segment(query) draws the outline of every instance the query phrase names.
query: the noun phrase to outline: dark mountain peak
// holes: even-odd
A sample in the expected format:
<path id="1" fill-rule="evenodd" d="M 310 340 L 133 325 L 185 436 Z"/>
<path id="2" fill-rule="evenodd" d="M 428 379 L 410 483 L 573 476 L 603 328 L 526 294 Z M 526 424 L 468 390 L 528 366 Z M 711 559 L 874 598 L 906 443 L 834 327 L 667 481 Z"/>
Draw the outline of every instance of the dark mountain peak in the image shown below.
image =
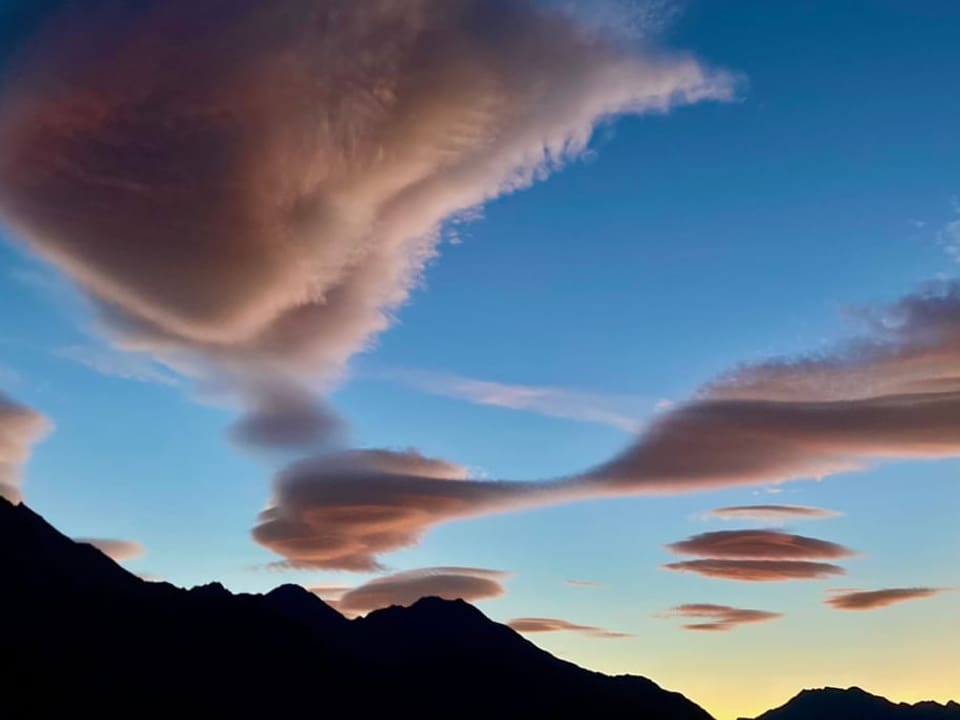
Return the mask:
<path id="1" fill-rule="evenodd" d="M 349 622 L 305 588 L 286 584 L 265 595 L 233 594 L 217 582 L 185 590 L 168 584 L 148 583 L 127 572 L 94 548 L 71 541 L 27 508 L 0 501 L 0 559 L 4 573 L 4 607 L 16 621 L 6 623 L 0 635 L 1 656 L 17 660 L 3 665 L 5 713 L 13 718 L 93 712 L 112 717 L 147 699 L 158 714 L 200 713 L 249 715 L 251 698 L 267 696 L 274 714 L 297 714 L 320 696 L 328 706 L 359 705 L 364 716 L 473 717 L 546 717 L 550 716 L 637 717 L 646 720 L 710 720 L 709 714 L 679 694 L 665 691 L 646 679 L 605 676 L 557 659 L 463 601 L 427 597 L 408 607 L 392 607 Z"/>
<path id="2" fill-rule="evenodd" d="M 755 720 L 818 720 L 822 718 L 847 718 L 859 720 L 960 720 L 960 705 L 950 702 L 945 705 L 930 701 L 921 702 L 913 705 L 906 703 L 895 703 L 855 686 L 847 688 L 828 687 L 803 690 L 784 705 L 769 711 L 760 716 Z"/>
<path id="3" fill-rule="evenodd" d="M 264 602 L 270 608 L 289 619 L 296 620 L 318 631 L 347 625 L 349 621 L 315 594 L 298 585 L 288 583 L 275 588 L 262 597 Z"/>
<path id="4" fill-rule="evenodd" d="M 234 596 L 229 590 L 219 582 L 214 581 L 201 585 L 195 586 L 189 589 L 189 593 L 194 596 L 215 599 L 220 599 Z"/>

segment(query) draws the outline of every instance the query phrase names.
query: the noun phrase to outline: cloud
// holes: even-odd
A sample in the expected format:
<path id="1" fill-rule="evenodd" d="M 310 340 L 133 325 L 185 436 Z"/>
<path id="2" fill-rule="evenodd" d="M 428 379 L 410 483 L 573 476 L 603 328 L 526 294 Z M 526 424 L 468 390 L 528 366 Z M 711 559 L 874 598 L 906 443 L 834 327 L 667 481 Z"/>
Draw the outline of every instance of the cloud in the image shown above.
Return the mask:
<path id="1" fill-rule="evenodd" d="M 463 377 L 456 374 L 417 370 L 394 370 L 378 373 L 377 377 L 396 381 L 427 393 L 464 400 L 476 404 L 531 412 L 551 417 L 608 425 L 631 433 L 639 430 L 642 406 L 650 404 L 647 399 L 584 392 L 555 387 L 509 384 Z"/>
<path id="2" fill-rule="evenodd" d="M 469 480 L 466 468 L 423 456 L 413 451 L 354 450 L 320 456 L 293 464 L 274 479 L 272 503 L 259 515 L 259 524 L 252 530 L 255 540 L 286 558 L 292 567 L 368 571 L 380 569 L 377 555 L 416 544 L 427 527 L 452 519 L 517 508 L 525 502 L 533 506 L 543 502 L 545 495 L 566 490 L 561 486 Z"/>
<path id="3" fill-rule="evenodd" d="M 703 533 L 666 546 L 672 553 L 712 558 L 765 559 L 789 560 L 800 559 L 834 559 L 848 557 L 855 553 L 849 548 L 830 542 L 774 530 L 732 530 Z"/>
<path id="4" fill-rule="evenodd" d="M 585 580 L 575 579 L 565 579 L 566 584 L 577 587 L 592 588 L 596 588 L 603 587 L 606 585 L 604 583 Z"/>
<path id="5" fill-rule="evenodd" d="M 179 386 L 182 380 L 166 369 L 149 356 L 141 354 L 118 352 L 117 350 L 76 345 L 59 348 L 55 352 L 56 356 L 87 368 L 101 375 L 146 383 L 152 383 L 170 386 Z"/>
<path id="6" fill-rule="evenodd" d="M 661 566 L 667 569 L 682 572 L 690 572 L 713 578 L 753 582 L 774 582 L 778 581 L 822 579 L 846 574 L 844 568 L 831 564 L 807 561 L 773 560 L 734 560 L 710 558 L 670 563 Z"/>
<path id="7" fill-rule="evenodd" d="M 337 609 L 348 614 L 362 614 L 376 609 L 397 605 L 406 606 L 411 605 L 421 598 L 433 596 L 451 600 L 460 599 L 472 602 L 498 597 L 506 593 L 502 583 L 508 573 L 494 570 L 461 567 L 436 567 L 404 571 L 376 578 L 355 588 L 311 588 L 323 599 L 330 599 L 337 603 Z"/>
<path id="8" fill-rule="evenodd" d="M 92 545 L 116 562 L 122 562 L 136 558 L 144 554 L 145 550 L 143 546 L 138 542 L 126 540 L 93 538 L 74 538 L 74 542 Z"/>
<path id="9" fill-rule="evenodd" d="M 507 625 L 514 630 L 521 633 L 538 633 L 567 631 L 580 633 L 593 637 L 607 639 L 620 639 L 634 637 L 632 634 L 614 631 L 599 627 L 572 623 L 562 619 L 530 617 L 532 618 L 516 618 L 508 621 Z"/>
<path id="10" fill-rule="evenodd" d="M 880 590 L 866 591 L 861 590 L 843 591 L 831 591 L 831 596 L 826 599 L 825 603 L 835 609 L 842 610 L 863 611 L 872 610 L 911 600 L 929 598 L 945 591 L 941 588 L 889 588 Z"/>
<path id="11" fill-rule="evenodd" d="M 33 445 L 41 440 L 52 429 L 52 424 L 43 416 L 31 409 L 19 404 L 0 393 L 0 496 L 15 504 L 21 501 L 21 468 L 29 456 Z"/>
<path id="12" fill-rule="evenodd" d="M 698 621 L 682 625 L 683 629 L 697 631 L 730 631 L 741 625 L 772 621 L 783 617 L 782 613 L 738 608 L 722 605 L 700 603 L 674 606 L 660 616 L 665 618 L 676 617 L 687 619 L 694 619 Z"/>
<path id="13" fill-rule="evenodd" d="M 749 505 L 747 506 L 730 506 L 713 509 L 706 513 L 707 517 L 729 520 L 753 520 L 774 522 L 787 520 L 820 519 L 836 517 L 841 514 L 832 510 L 817 507 L 794 505 Z"/>
<path id="14" fill-rule="evenodd" d="M 621 114 L 663 113 L 676 106 L 732 97 L 735 80 L 684 55 L 635 51 L 531 0 L 297 0 L 171 3 L 164 0 L 101 0 L 93 9 L 62 0 L 40 6 L 0 71 L 0 215 L 30 249 L 66 274 L 91 298 L 116 345 L 188 364 L 194 372 L 239 382 L 292 377 L 330 383 L 348 360 L 389 326 L 437 250 L 441 227 L 496 197 L 525 188 L 583 154 L 596 124 Z"/>
<path id="15" fill-rule="evenodd" d="M 293 382 L 274 379 L 246 385 L 250 407 L 231 427 L 229 433 L 232 440 L 242 446 L 288 449 L 320 449 L 340 446 L 345 443 L 348 432 L 346 424 L 337 413 L 308 390 Z"/>
<path id="16" fill-rule="evenodd" d="M 537 482 L 469 480 L 461 467 L 439 461 L 449 472 L 442 478 L 379 465 L 373 473 L 363 468 L 376 451 L 318 457 L 295 464 L 275 478 L 273 497 L 253 534 L 258 541 L 292 561 L 314 567 L 367 570 L 377 567 L 379 554 L 414 545 L 431 526 L 451 520 L 605 497 L 692 492 L 746 485 L 764 485 L 858 469 L 883 459 L 930 459 L 960 456 L 960 341 L 960 286 L 950 284 L 933 287 L 900 300 L 885 311 L 860 311 L 860 316 L 872 333 L 821 357 L 767 362 L 740 368 L 707 385 L 694 399 L 656 415 L 634 443 L 616 458 L 583 473 Z M 824 564 L 720 565 L 698 562 L 674 568 L 777 579 L 826 576 L 843 570 Z"/>

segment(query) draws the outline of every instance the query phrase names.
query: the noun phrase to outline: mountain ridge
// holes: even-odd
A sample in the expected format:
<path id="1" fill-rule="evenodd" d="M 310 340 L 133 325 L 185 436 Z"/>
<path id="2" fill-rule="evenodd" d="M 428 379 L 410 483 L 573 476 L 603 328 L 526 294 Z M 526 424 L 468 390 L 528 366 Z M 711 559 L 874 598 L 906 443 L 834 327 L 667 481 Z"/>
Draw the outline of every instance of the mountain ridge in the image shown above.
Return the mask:
<path id="1" fill-rule="evenodd" d="M 960 704 L 951 700 L 944 704 L 931 701 L 923 701 L 913 704 L 903 702 L 895 703 L 883 697 L 868 692 L 856 686 L 846 688 L 826 687 L 803 690 L 783 705 L 765 712 L 752 720 L 818 720 L 822 718 L 842 718 L 846 720 L 954 720 L 960 718 Z M 746 717 L 738 720 L 751 720 Z"/>
<path id="2" fill-rule="evenodd" d="M 95 548 L 69 540 L 28 507 L 0 501 L 0 558 L 7 580 L 0 617 L 0 685 L 5 686 L 2 707 L 13 710 L 11 717 L 95 711 L 102 716 L 126 714 L 149 698 L 152 712 L 248 714 L 253 708 L 295 713 L 319 701 L 326 707 L 354 707 L 363 717 L 389 713 L 422 717 L 543 717 L 569 713 L 671 720 L 711 720 L 710 714 L 680 694 L 664 690 L 647 678 L 598 674 L 554 657 L 462 600 L 422 599 L 408 607 L 389 607 L 350 621 L 300 586 L 282 585 L 263 595 L 233 594 L 217 582 L 185 590 L 163 582 L 146 582 L 117 565 Z"/>

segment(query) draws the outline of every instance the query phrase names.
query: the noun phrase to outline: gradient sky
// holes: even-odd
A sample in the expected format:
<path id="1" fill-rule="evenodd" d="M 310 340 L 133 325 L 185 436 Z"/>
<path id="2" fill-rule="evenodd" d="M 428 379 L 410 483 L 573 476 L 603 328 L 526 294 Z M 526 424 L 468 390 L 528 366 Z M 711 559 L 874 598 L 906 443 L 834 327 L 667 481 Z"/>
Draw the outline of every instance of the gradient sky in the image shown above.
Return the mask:
<path id="1" fill-rule="evenodd" d="M 393 326 L 349 360 L 346 372 L 329 393 L 332 406 L 347 421 L 351 447 L 408 449 L 461 464 L 475 477 L 534 481 L 577 473 L 613 457 L 650 423 L 732 368 L 773 358 L 822 355 L 859 332 L 850 308 L 886 306 L 930 283 L 951 283 L 960 259 L 960 48 L 960 7 L 949 0 L 907 3 L 883 0 L 788 3 L 694 1 L 637 5 L 638 33 L 625 42 L 688 51 L 702 63 L 736 74 L 733 97 L 599 123 L 587 152 L 541 183 L 485 204 L 482 211 L 451 226 Z M 642 674 L 699 702 L 721 720 L 757 714 L 807 687 L 857 685 L 895 700 L 956 699 L 960 681 L 960 463 L 948 458 L 868 461 L 863 470 L 791 481 L 672 494 L 603 497 L 453 521 L 430 528 L 418 544 L 380 557 L 389 572 L 456 566 L 503 571 L 504 595 L 477 602 L 496 621 L 539 616 L 631 634 L 616 640 L 574 630 L 529 634 L 530 639 L 562 657 L 604 672 Z M 146 549 L 125 566 L 184 586 L 219 580 L 235 591 L 263 591 L 288 580 L 310 586 L 360 586 L 378 573 L 268 568 L 279 557 L 251 539 L 251 527 L 270 497 L 270 477 L 297 454 L 250 450 L 224 436 L 238 408 L 168 365 L 110 344 L 89 303 L 58 269 L 43 262 L 10 224 L 0 246 L 0 384 L 5 394 L 49 417 L 56 429 L 34 449 L 22 482 L 25 501 L 72 536 L 134 540 Z M 778 582 L 740 582 L 666 570 L 664 563 L 690 560 L 664 546 L 704 532 L 771 527 L 844 545 L 857 554 L 834 561 L 848 572 L 843 576 Z M 668 609 L 696 602 L 767 611 L 784 617 L 716 632 L 690 632 Z M 825 604 L 833 589 L 937 588 L 944 592 L 866 611 L 844 611 Z M 706 517 L 711 508 L 759 504 L 800 505 L 831 509 L 837 516 L 766 521 Z M 607 18 L 628 4 L 581 2 L 577 15 Z"/>

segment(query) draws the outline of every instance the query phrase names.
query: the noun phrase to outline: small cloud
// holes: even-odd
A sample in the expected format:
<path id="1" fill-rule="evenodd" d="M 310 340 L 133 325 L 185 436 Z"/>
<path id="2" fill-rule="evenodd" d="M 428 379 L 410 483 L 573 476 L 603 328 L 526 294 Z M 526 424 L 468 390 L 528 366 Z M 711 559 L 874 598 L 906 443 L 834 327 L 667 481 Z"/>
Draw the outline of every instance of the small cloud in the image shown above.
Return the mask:
<path id="1" fill-rule="evenodd" d="M 649 400 L 641 397 L 595 393 L 557 387 L 515 384 L 470 378 L 450 373 L 402 369 L 377 373 L 373 377 L 393 381 L 430 394 L 463 400 L 475 404 L 531 412 L 551 417 L 608 425 L 632 433 L 641 429 L 645 406 L 649 406 Z M 656 408 L 663 410 L 658 401 Z"/>
<path id="2" fill-rule="evenodd" d="M 146 550 L 139 542 L 133 541 L 113 539 L 91 538 L 74 538 L 74 542 L 91 545 L 118 563 L 134 559 L 144 554 Z"/>
<path id="3" fill-rule="evenodd" d="M 852 556 L 855 552 L 842 545 L 809 537 L 772 530 L 734 530 L 703 533 L 666 546 L 673 553 L 698 556 L 708 558 L 766 559 L 833 559 Z"/>
<path id="4" fill-rule="evenodd" d="M 731 506 L 716 508 L 707 512 L 704 517 L 728 520 L 754 520 L 766 522 L 774 522 L 787 520 L 822 519 L 836 517 L 842 514 L 832 510 L 812 506 L 790 505 L 759 505 Z"/>
<path id="5" fill-rule="evenodd" d="M 809 561 L 700 559 L 666 564 L 662 568 L 680 572 L 690 572 L 713 578 L 751 582 L 775 582 L 779 581 L 823 579 L 846 574 L 844 568 L 831 564 Z"/>
<path id="6" fill-rule="evenodd" d="M 464 567 L 431 567 L 400 572 L 376 578 L 357 587 L 328 586 L 311 588 L 313 592 L 327 602 L 334 602 L 339 611 L 350 614 L 361 614 L 377 609 L 395 605 L 408 606 L 425 597 L 439 597 L 450 600 L 461 599 L 472 602 L 499 597 L 506 592 L 501 582 L 508 576 L 504 571 Z"/>
<path id="7" fill-rule="evenodd" d="M 60 348 L 54 351 L 55 356 L 86 368 L 101 375 L 144 383 L 151 383 L 175 387 L 182 383 L 179 378 L 147 354 L 120 351 L 105 347 L 95 347 L 79 345 L 73 345 Z"/>
<path id="8" fill-rule="evenodd" d="M 944 588 L 890 588 L 870 591 L 856 590 L 838 590 L 830 591 L 830 597 L 826 598 L 825 603 L 835 609 L 841 610 L 864 611 L 872 610 L 907 601 L 932 597 L 943 592 Z"/>
<path id="9" fill-rule="evenodd" d="M 532 618 L 517 618 L 510 620 L 505 624 L 517 632 L 524 633 L 568 632 L 576 632 L 593 637 L 607 639 L 619 639 L 635 637 L 631 634 L 607 629 L 600 627 L 577 624 L 560 619 L 530 617 Z"/>
<path id="10" fill-rule="evenodd" d="M 694 619 L 698 621 L 682 625 L 683 629 L 695 631 L 730 631 L 741 625 L 772 621 L 783 617 L 782 613 L 750 609 L 737 608 L 724 605 L 700 603 L 680 605 L 672 608 L 660 615 L 663 618 L 673 618 Z"/>
<path id="11" fill-rule="evenodd" d="M 0 393 L 0 496 L 14 503 L 21 502 L 21 471 L 31 452 L 33 445 L 40 441 L 49 431 L 52 425 L 44 416 L 27 407 L 10 400 Z"/>
<path id="12" fill-rule="evenodd" d="M 605 583 L 576 579 L 566 579 L 565 582 L 569 585 L 579 587 L 590 588 L 594 588 L 605 587 Z"/>

